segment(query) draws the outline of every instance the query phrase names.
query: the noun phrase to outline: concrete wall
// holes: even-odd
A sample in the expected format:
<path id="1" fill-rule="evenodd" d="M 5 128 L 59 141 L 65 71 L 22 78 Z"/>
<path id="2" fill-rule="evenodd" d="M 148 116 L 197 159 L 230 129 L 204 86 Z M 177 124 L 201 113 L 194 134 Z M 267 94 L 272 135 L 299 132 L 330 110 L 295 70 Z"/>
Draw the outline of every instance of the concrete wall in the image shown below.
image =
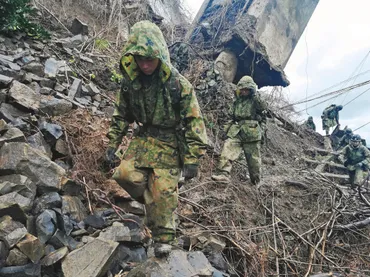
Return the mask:
<path id="1" fill-rule="evenodd" d="M 284 68 L 288 61 L 295 47 L 319 1 L 320 0 L 253 0 L 247 12 L 247 14 L 255 16 L 257 20 L 256 27 L 256 36 L 261 43 L 266 47 L 267 53 L 271 61 L 276 65 L 280 65 Z"/>

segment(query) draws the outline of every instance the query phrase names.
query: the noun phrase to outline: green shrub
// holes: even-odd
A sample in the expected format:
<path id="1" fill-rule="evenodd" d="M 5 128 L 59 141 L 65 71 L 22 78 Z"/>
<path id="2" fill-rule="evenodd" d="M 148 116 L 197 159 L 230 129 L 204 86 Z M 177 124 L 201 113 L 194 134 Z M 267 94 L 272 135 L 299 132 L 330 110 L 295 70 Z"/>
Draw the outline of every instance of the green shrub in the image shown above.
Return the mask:
<path id="1" fill-rule="evenodd" d="M 18 31 L 17 30 L 27 33 L 27 35 L 34 37 L 46 38 L 50 38 L 50 34 L 43 28 L 41 26 L 30 21 L 30 16 L 35 15 L 36 11 L 30 4 L 30 0 L 0 0 L 0 32 Z"/>

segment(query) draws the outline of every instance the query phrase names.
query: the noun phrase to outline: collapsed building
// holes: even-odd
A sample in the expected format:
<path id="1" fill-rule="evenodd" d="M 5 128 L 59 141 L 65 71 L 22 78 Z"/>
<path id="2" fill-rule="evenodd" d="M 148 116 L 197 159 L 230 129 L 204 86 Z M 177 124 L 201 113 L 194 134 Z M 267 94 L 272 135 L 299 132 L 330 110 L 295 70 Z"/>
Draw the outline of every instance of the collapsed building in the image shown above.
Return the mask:
<path id="1" fill-rule="evenodd" d="M 190 44 L 203 43 L 203 49 L 211 50 L 217 68 L 225 80 L 229 82 L 237 82 L 243 75 L 249 75 L 253 77 L 259 87 L 268 86 L 281 86 L 285 87 L 289 85 L 288 79 L 284 72 L 285 67 L 317 5 L 319 0 L 287 0 L 283 1 L 271 0 L 205 0 L 194 20 L 191 28 L 187 34 L 187 39 Z"/>

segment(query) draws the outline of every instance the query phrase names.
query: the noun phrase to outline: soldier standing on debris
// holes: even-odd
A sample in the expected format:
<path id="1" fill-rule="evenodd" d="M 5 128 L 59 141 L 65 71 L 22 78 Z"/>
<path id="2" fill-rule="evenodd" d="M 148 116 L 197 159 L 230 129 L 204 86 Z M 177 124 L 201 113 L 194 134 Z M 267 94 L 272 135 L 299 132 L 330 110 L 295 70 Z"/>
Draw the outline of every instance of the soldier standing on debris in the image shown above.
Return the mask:
<path id="1" fill-rule="evenodd" d="M 343 131 L 345 132 L 343 136 L 338 143 L 338 149 L 341 149 L 350 144 L 351 139 L 353 135 L 353 133 L 351 129 L 349 128 L 347 128 Z"/>
<path id="2" fill-rule="evenodd" d="M 313 120 L 313 117 L 311 116 L 309 116 L 307 121 L 305 121 L 303 125 L 308 129 L 310 129 L 314 131 L 316 131 L 316 126 Z"/>
<path id="3" fill-rule="evenodd" d="M 124 48 L 120 65 L 123 76 L 121 90 L 118 94 L 110 128 L 107 136 L 110 140 L 106 155 L 108 161 L 112 162 L 116 161 L 115 153 L 123 138 L 127 133 L 130 123 L 136 122 L 139 126 L 138 134 L 134 137 L 125 153 L 119 166 L 112 177 L 135 199 L 146 205 L 146 223 L 152 232 L 154 241 L 159 242 L 169 242 L 175 239 L 175 218 L 173 213 L 178 203 L 177 187 L 182 167 L 185 180 L 196 177 L 198 173 L 199 158 L 204 154 L 207 141 L 206 130 L 195 93 L 190 83 L 172 67 L 167 45 L 160 29 L 154 24 L 148 21 L 140 21 L 133 26 L 129 39 Z"/>
<path id="4" fill-rule="evenodd" d="M 361 185 L 364 178 L 364 172 L 369 170 L 370 158 L 370 151 L 365 146 L 361 145 L 361 137 L 358 135 L 353 135 L 351 139 L 350 144 L 343 149 L 340 154 L 339 159 L 347 168 L 349 172 L 350 183 L 352 188 L 354 189 L 360 185 Z"/>
<path id="5" fill-rule="evenodd" d="M 260 155 L 261 139 L 265 131 L 266 121 L 266 107 L 264 103 L 260 98 L 259 94 L 256 92 L 257 86 L 250 76 L 245 76 L 237 83 L 236 98 L 231 112 L 234 121 L 225 127 L 228 139 L 225 141 L 217 169 L 217 174 L 211 178 L 217 181 L 229 181 L 229 175 L 232 168 L 232 162 L 239 157 L 243 150 L 246 158 L 251 182 L 256 185 L 260 182 L 260 175 L 261 159 Z"/>
<path id="6" fill-rule="evenodd" d="M 322 127 L 324 131 L 325 129 L 326 135 L 329 135 L 329 132 L 330 128 L 335 126 L 338 125 L 340 126 L 339 121 L 339 111 L 343 109 L 343 106 L 339 105 L 337 106 L 334 104 L 333 104 L 326 108 L 325 108 L 321 117 L 322 119 Z"/>

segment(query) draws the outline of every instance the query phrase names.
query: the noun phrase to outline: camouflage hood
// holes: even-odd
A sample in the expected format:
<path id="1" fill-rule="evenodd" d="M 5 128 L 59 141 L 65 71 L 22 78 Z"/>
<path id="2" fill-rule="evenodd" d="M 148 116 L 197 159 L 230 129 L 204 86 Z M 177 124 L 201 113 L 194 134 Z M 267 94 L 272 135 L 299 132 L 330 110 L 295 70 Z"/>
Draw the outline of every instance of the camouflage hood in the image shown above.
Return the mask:
<path id="1" fill-rule="evenodd" d="M 140 70 L 135 62 L 134 55 L 138 55 L 146 57 L 157 58 L 161 61 L 160 70 L 159 72 L 161 80 L 164 82 L 169 78 L 171 71 L 170 55 L 169 54 L 168 47 L 161 31 L 155 24 L 148 21 L 141 21 L 133 25 L 128 41 L 123 49 L 123 55 L 121 59 L 121 70 L 125 71 L 131 80 L 133 80 L 137 78 L 140 72 Z"/>
<path id="2" fill-rule="evenodd" d="M 249 89 L 253 92 L 251 93 L 255 93 L 257 89 L 257 85 L 256 84 L 252 78 L 253 77 L 247 76 L 245 76 L 241 78 L 238 83 L 237 86 L 236 96 L 239 96 L 241 88 L 242 89 Z"/>

